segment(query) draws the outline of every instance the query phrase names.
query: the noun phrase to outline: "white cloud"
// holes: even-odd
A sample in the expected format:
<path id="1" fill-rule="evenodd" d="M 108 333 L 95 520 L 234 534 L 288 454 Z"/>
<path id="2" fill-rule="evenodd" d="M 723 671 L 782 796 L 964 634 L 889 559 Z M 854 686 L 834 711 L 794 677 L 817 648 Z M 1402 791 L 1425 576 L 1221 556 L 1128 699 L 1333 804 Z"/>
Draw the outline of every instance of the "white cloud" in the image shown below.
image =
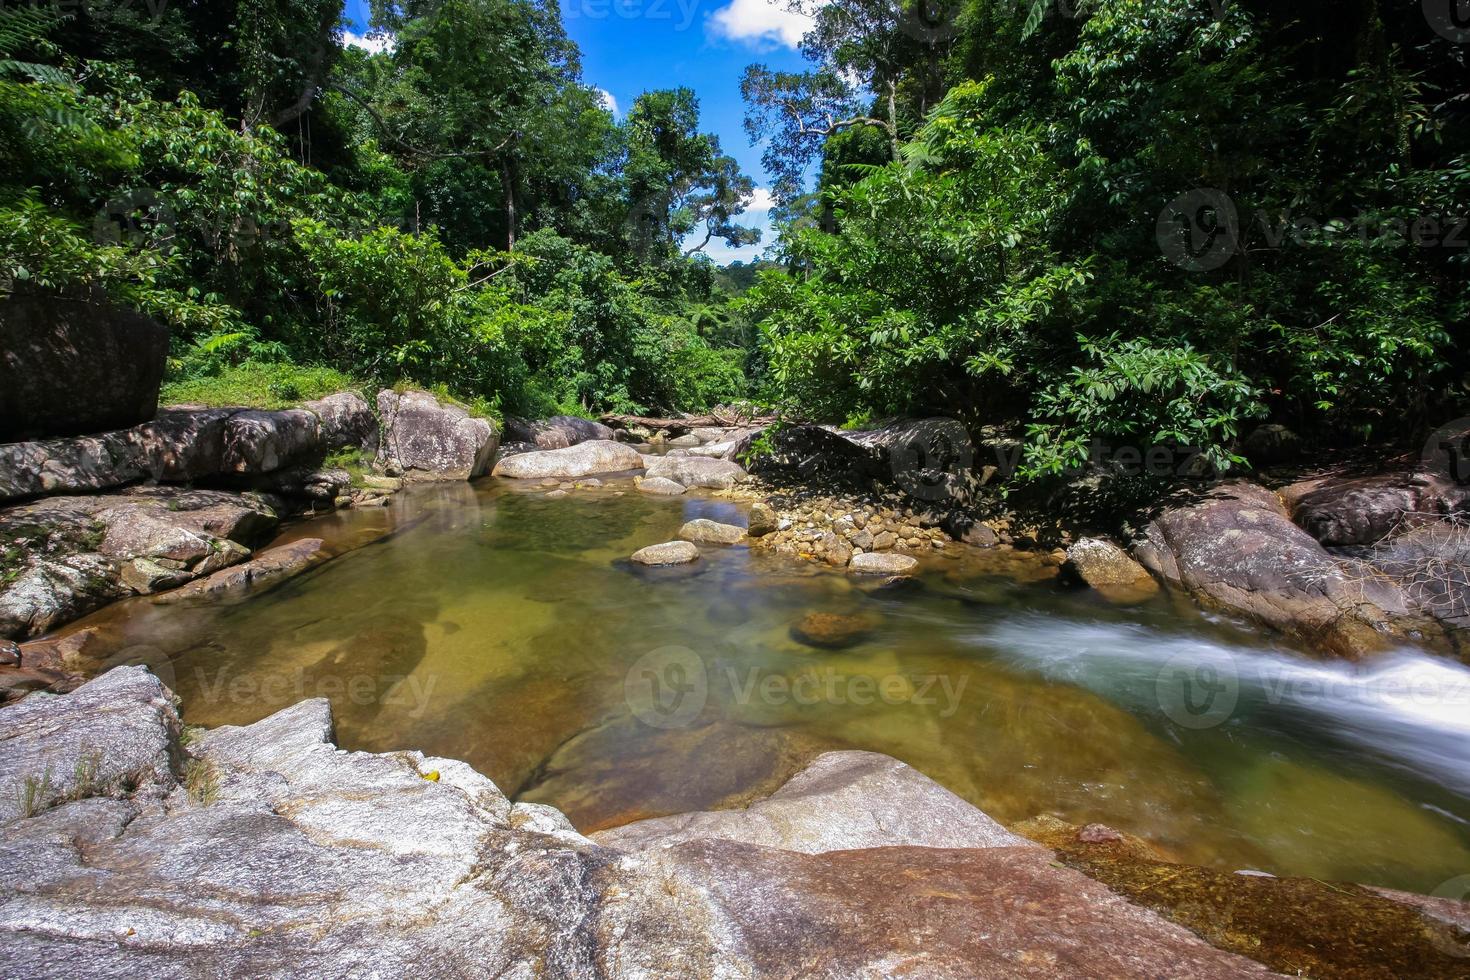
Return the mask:
<path id="1" fill-rule="evenodd" d="M 344 31 L 343 36 L 344 45 L 358 48 L 372 54 L 379 54 L 392 51 L 395 46 L 395 40 L 392 36 L 386 35 L 371 37 L 357 34 L 351 31 Z"/>
<path id="2" fill-rule="evenodd" d="M 774 200 L 769 189 L 757 187 L 746 207 L 746 214 L 764 213 L 769 212 L 774 205 Z"/>
<path id="3" fill-rule="evenodd" d="M 616 99 L 609 91 L 597 87 L 595 90 L 599 96 L 604 108 L 611 112 L 615 117 L 620 115 L 620 108 Z"/>
<path id="4" fill-rule="evenodd" d="M 781 0 L 732 0 L 731 4 L 714 12 L 709 19 L 714 34 L 730 39 L 754 44 L 775 43 L 794 49 L 813 24 L 812 18 L 805 14 L 788 10 Z"/>

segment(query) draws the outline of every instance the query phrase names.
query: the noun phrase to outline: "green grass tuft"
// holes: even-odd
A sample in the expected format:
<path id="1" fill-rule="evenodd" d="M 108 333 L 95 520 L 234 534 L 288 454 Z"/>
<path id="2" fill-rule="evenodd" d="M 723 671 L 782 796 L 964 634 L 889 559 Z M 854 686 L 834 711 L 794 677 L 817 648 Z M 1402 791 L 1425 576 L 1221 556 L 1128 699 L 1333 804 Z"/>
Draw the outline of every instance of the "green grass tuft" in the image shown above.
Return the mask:
<path id="1" fill-rule="evenodd" d="M 247 362 L 223 369 L 218 375 L 173 379 L 164 384 L 160 397 L 161 404 L 191 404 L 212 407 L 244 407 L 260 409 L 280 409 L 345 390 L 366 390 L 365 386 L 344 373 L 331 368 L 302 366 L 286 363 Z"/>

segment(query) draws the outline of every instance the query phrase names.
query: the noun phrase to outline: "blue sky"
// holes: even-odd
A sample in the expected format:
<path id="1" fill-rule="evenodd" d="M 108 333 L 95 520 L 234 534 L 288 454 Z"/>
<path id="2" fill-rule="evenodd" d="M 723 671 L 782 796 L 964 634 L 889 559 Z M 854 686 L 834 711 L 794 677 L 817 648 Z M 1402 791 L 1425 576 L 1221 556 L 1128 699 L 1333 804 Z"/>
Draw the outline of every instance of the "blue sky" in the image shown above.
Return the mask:
<path id="1" fill-rule="evenodd" d="M 750 146 L 742 127 L 743 111 L 738 82 L 747 64 L 760 61 L 779 69 L 796 69 L 803 63 L 795 48 L 805 24 L 802 18 L 787 11 L 781 0 L 563 0 L 562 10 L 567 32 L 582 50 L 584 81 L 608 94 L 620 114 L 645 90 L 683 86 L 693 88 L 700 99 L 702 128 L 720 137 L 724 151 L 736 158 L 764 192 L 770 181 L 760 163 L 761 148 Z M 756 258 L 772 238 L 764 209 L 746 214 L 744 221 L 764 227 L 763 244 L 738 251 L 714 242 L 706 251 L 719 263 Z M 366 30 L 366 4 L 361 0 L 346 0 L 346 19 Z M 758 205 L 768 201 L 768 194 L 758 193 Z"/>

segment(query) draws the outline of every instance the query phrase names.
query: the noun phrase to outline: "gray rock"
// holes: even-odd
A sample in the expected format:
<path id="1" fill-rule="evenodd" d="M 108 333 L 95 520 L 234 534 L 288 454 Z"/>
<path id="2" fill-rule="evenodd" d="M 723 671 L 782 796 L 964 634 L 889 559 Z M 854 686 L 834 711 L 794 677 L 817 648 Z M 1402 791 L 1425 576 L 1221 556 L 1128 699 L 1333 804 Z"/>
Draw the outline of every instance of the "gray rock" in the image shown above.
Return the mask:
<path id="1" fill-rule="evenodd" d="M 1331 557 L 1317 541 L 1287 518 L 1285 506 L 1274 493 L 1253 484 L 1239 482 L 1223 485 L 1202 498 L 1165 511 L 1149 525 L 1134 554 L 1149 571 L 1207 604 L 1236 612 L 1342 656 L 1355 657 L 1384 648 L 1394 635 L 1393 618 L 1408 614 L 1407 602 L 1399 588 L 1381 577 L 1361 573 Z"/>
<path id="2" fill-rule="evenodd" d="M 737 526 L 724 524 L 706 519 L 697 519 L 686 523 L 679 529 L 678 536 L 682 539 L 697 543 L 707 543 L 727 545 L 738 544 L 746 538 L 746 530 Z"/>
<path id="3" fill-rule="evenodd" d="M 189 580 L 191 576 L 187 570 L 179 567 L 175 563 L 165 564 L 148 558 L 138 558 L 123 563 L 119 575 L 120 582 L 134 593 L 145 595 L 151 594 L 180 586 Z"/>
<path id="4" fill-rule="evenodd" d="M 154 417 L 168 353 L 169 332 L 166 326 L 140 313 L 115 306 L 99 294 L 87 301 L 22 289 L 9 292 L 0 303 L 0 444 L 101 432 L 134 426 Z"/>
<path id="5" fill-rule="evenodd" d="M 914 557 L 890 553 L 867 553 L 853 556 L 848 567 L 853 572 L 864 574 L 902 575 L 912 573 L 918 566 L 918 561 Z"/>
<path id="6" fill-rule="evenodd" d="M 690 456 L 682 457 L 665 457 L 652 457 L 646 468 L 646 476 L 668 479 L 689 488 L 728 489 L 749 478 L 747 472 L 737 464 L 729 461 Z"/>
<path id="7" fill-rule="evenodd" d="M 340 449 L 356 448 L 369 453 L 376 453 L 379 441 L 379 430 L 377 418 L 368 402 L 357 392 L 339 392 L 318 400 L 305 402 L 301 407 L 317 416 L 323 446 L 328 452 Z"/>
<path id="8" fill-rule="evenodd" d="M 641 469 L 642 457 L 631 447 L 612 441 L 590 441 L 562 449 L 523 453 L 500 461 L 495 467 L 494 475 L 505 478 L 574 480 L 582 477 Z"/>
<path id="9" fill-rule="evenodd" d="M 683 485 L 670 480 L 659 477 L 652 478 L 642 478 L 637 481 L 637 488 L 640 492 L 655 496 L 679 496 L 686 493 L 686 489 Z"/>
<path id="10" fill-rule="evenodd" d="M 382 433 L 377 462 L 378 468 L 392 475 L 401 475 L 410 480 L 427 481 L 459 481 L 477 478 L 488 472 L 498 446 L 498 437 L 494 426 L 488 420 L 471 416 L 467 410 L 458 406 L 441 404 L 433 395 L 420 391 L 397 392 L 383 389 L 377 398 Z"/>
<path id="11" fill-rule="evenodd" d="M 510 441 L 531 444 L 540 449 L 561 449 L 589 441 L 615 441 L 615 431 L 600 423 L 578 417 L 561 415 L 538 421 L 532 421 L 508 416 L 505 421 L 505 438 Z"/>
<path id="12" fill-rule="evenodd" d="M 0 637 L 23 639 L 42 634 L 129 594 L 129 590 L 120 580 L 120 562 L 94 554 L 74 554 L 56 559 L 41 559 L 30 563 L 24 571 L 0 592 Z"/>
<path id="13" fill-rule="evenodd" d="M 305 572 L 323 557 L 325 541 L 314 538 L 307 538 L 261 552 L 251 559 L 194 581 L 156 598 L 157 603 L 168 604 L 203 599 L 217 599 L 229 596 L 239 597 L 249 590 L 253 594 Z"/>
<path id="14" fill-rule="evenodd" d="M 632 852 L 663 848 L 698 839 L 728 840 L 810 854 L 865 848 L 900 846 L 946 848 L 1036 847 L 1040 846 L 1011 833 L 980 810 L 907 765 L 885 755 L 860 750 L 825 753 L 769 797 L 740 810 L 691 813 L 647 820 L 591 835 L 596 843 Z"/>
<path id="15" fill-rule="evenodd" d="M 1067 548 L 1067 559 L 1073 571 L 1088 585 L 1097 590 L 1124 589 L 1157 592 L 1157 584 L 1147 570 L 1129 556 L 1121 547 L 1108 541 L 1094 538 L 1083 538 Z"/>
<path id="16" fill-rule="evenodd" d="M 47 810 L 65 800 L 147 791 L 165 793 L 174 787 L 180 725 L 172 694 L 144 667 L 121 667 L 87 683 L 65 697 L 35 696 L 0 711 L 0 825 Z"/>
<path id="17" fill-rule="evenodd" d="M 649 546 L 639 550 L 630 557 L 632 561 L 639 564 L 651 566 L 660 566 L 685 564 L 699 560 L 700 552 L 694 544 L 687 541 L 675 541 Z"/>
<path id="18" fill-rule="evenodd" d="M 668 446 L 687 449 L 701 446 L 703 441 L 697 436 L 691 433 L 668 440 Z"/>

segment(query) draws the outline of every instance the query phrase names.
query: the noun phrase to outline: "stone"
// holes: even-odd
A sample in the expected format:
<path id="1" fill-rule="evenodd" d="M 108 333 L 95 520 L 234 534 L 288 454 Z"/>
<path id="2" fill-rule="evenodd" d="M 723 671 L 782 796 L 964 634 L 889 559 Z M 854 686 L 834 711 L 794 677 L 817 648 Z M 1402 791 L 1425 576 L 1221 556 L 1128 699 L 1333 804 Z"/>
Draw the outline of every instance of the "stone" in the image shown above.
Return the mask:
<path id="1" fill-rule="evenodd" d="M 613 430 L 601 423 L 573 416 L 559 415 L 539 421 L 531 421 L 521 418 L 508 416 L 505 421 L 505 438 L 510 441 L 530 444 L 539 449 L 560 449 L 590 441 L 616 441 L 616 435 Z"/>
<path id="2" fill-rule="evenodd" d="M 851 571 L 863 574 L 901 575 L 909 574 L 916 570 L 919 564 L 918 560 L 912 557 L 888 553 L 872 553 L 853 556 L 849 565 Z"/>
<path id="3" fill-rule="evenodd" d="M 376 453 L 379 441 L 379 424 L 373 409 L 359 392 L 352 391 L 333 393 L 321 399 L 304 402 L 301 408 L 317 416 L 322 446 L 328 452 L 344 449 L 355 448 L 367 453 Z"/>
<path id="4" fill-rule="evenodd" d="M 441 404 L 437 398 L 427 392 L 382 390 L 377 397 L 382 433 L 377 462 L 378 468 L 391 474 L 399 474 L 411 481 L 458 481 L 474 479 L 488 473 L 498 445 L 498 434 L 490 421 L 472 416 L 467 409 L 451 404 Z"/>
<path id="5" fill-rule="evenodd" d="M 825 530 L 811 543 L 810 550 L 812 556 L 834 567 L 847 567 L 853 556 L 853 547 L 835 532 Z"/>
<path id="6" fill-rule="evenodd" d="M 120 562 L 94 554 L 73 554 L 61 558 L 36 560 L 0 591 L 0 638 L 22 639 L 40 635 L 128 595 L 130 591 L 119 580 Z"/>
<path id="7" fill-rule="evenodd" d="M 1424 473 L 1392 473 L 1351 480 L 1331 480 L 1298 496 L 1292 514 L 1294 521 L 1324 546 L 1332 547 L 1373 545 L 1394 532 L 1450 515 L 1470 513 L 1470 486 L 1462 486 L 1445 477 Z"/>
<path id="8" fill-rule="evenodd" d="M 1147 596 L 1159 592 L 1158 584 L 1144 567 L 1134 560 L 1119 546 L 1111 542 L 1094 538 L 1083 538 L 1071 545 L 1066 551 L 1065 556 L 1069 569 L 1087 585 L 1105 594 Z"/>
<path id="9" fill-rule="evenodd" d="M 808 614 L 790 627 L 791 638 L 805 645 L 821 649 L 843 649 L 854 646 L 868 638 L 876 627 L 876 621 L 870 616 L 856 614 L 848 615 L 826 612 L 814 612 Z"/>
<path id="10" fill-rule="evenodd" d="M 631 447 L 612 441 L 590 441 L 561 449 L 523 453 L 500 461 L 494 468 L 494 476 L 513 479 L 541 479 L 572 480 L 593 475 L 618 473 L 642 468 L 642 457 Z"/>
<path id="11" fill-rule="evenodd" d="M 20 666 L 22 659 L 21 647 L 12 641 L 0 640 L 0 666 Z"/>
<path id="12" fill-rule="evenodd" d="M 145 315 L 113 304 L 99 293 L 82 300 L 23 288 L 10 291 L 0 303 L 0 443 L 90 434 L 134 426 L 154 418 L 169 348 L 168 327 Z"/>
<path id="13" fill-rule="evenodd" d="M 638 564 L 649 566 L 662 566 L 686 564 L 696 561 L 700 556 L 699 550 L 693 543 L 686 541 L 675 541 L 649 546 L 639 550 L 631 556 L 631 560 Z"/>
<path id="14" fill-rule="evenodd" d="M 1040 848 L 1037 844 L 1013 834 L 972 805 L 909 766 L 890 757 L 864 750 L 824 753 L 770 796 L 739 810 L 690 813 L 641 821 L 591 835 L 595 843 L 631 853 L 667 848 L 695 840 L 726 840 L 808 854 L 882 847 L 973 848 L 1011 847 Z"/>
<path id="15" fill-rule="evenodd" d="M 1402 591 L 1390 581 L 1336 560 L 1309 534 L 1291 522 L 1276 493 L 1239 480 L 1167 508 L 1148 526 L 1134 554 L 1149 571 L 1207 605 L 1238 613 L 1338 655 L 1354 659 L 1386 648 L 1397 638 L 1393 621 L 1410 613 Z"/>
<path id="16" fill-rule="evenodd" d="M 770 505 L 764 502 L 756 502 L 750 507 L 747 532 L 751 538 L 758 538 L 776 532 L 779 528 L 779 515 Z"/>
<path id="17" fill-rule="evenodd" d="M 899 541 L 898 536 L 893 532 L 888 530 L 884 530 L 873 536 L 872 548 L 879 551 L 891 549 L 897 545 Z"/>
<path id="18" fill-rule="evenodd" d="M 323 557 L 325 541 L 314 538 L 307 538 L 261 552 L 248 561 L 220 571 L 155 598 L 155 603 L 170 604 L 205 599 L 217 599 L 232 595 L 237 597 L 247 590 L 254 594 L 305 572 Z"/>
<path id="19" fill-rule="evenodd" d="M 177 587 L 188 581 L 191 577 L 188 571 L 177 567 L 168 567 L 157 561 L 145 558 L 138 558 L 123 563 L 119 577 L 122 584 L 135 593 L 147 595 Z"/>
<path id="20" fill-rule="evenodd" d="M 546 499 L 559 500 L 571 496 L 570 491 L 563 489 L 556 489 L 549 492 L 544 495 Z"/>
<path id="21" fill-rule="evenodd" d="M 680 538 L 691 542 L 730 545 L 738 544 L 746 538 L 746 530 L 737 526 L 719 523 L 708 519 L 697 519 L 684 524 L 678 533 Z"/>
<path id="22" fill-rule="evenodd" d="M 655 477 L 639 479 L 636 484 L 638 490 L 643 493 L 656 496 L 679 496 L 686 493 L 686 489 L 683 485 L 664 478 Z"/>
<path id="23" fill-rule="evenodd" d="M 588 840 L 551 807 L 511 803 L 492 782 L 462 763 L 409 751 L 380 755 L 340 750 L 331 743 L 332 716 L 326 700 L 306 701 L 249 726 L 214 729 L 180 746 L 176 716 L 158 688 L 133 687 L 140 670 L 116 670 L 72 695 L 33 698 L 0 712 L 0 724 L 29 732 L 26 745 L 5 744 L 0 763 L 30 773 L 44 752 L 58 774 L 72 772 L 102 737 L 104 773 L 132 770 L 139 790 L 125 796 L 96 779 L 55 792 L 50 810 L 5 824 L 0 843 L 0 971 L 9 976 L 482 976 L 735 977 L 822 976 L 1185 976 L 1201 980 L 1269 975 L 1263 967 L 1228 953 L 1057 862 L 1051 851 L 1011 839 L 975 811 L 896 762 L 850 753 L 820 757 L 792 788 L 719 832 L 792 844 L 791 849 L 709 837 L 684 841 L 629 850 Z M 14 726 L 4 716 L 24 709 L 26 725 Z"/>
<path id="24" fill-rule="evenodd" d="M 689 449 L 688 448 L 699 447 L 704 442 L 699 437 L 691 433 L 668 440 L 667 444 L 672 447 Z"/>
<path id="25" fill-rule="evenodd" d="M 148 791 L 162 794 L 172 789 L 176 782 L 177 740 L 181 728 L 172 694 L 144 667 L 120 667 L 84 684 L 64 697 L 31 697 L 0 711 L 0 825 L 47 810 L 67 799 Z"/>
<path id="26" fill-rule="evenodd" d="M 749 478 L 749 474 L 735 462 L 692 456 L 678 457 L 652 457 L 646 468 L 645 476 L 666 478 L 690 488 L 728 489 Z"/>

